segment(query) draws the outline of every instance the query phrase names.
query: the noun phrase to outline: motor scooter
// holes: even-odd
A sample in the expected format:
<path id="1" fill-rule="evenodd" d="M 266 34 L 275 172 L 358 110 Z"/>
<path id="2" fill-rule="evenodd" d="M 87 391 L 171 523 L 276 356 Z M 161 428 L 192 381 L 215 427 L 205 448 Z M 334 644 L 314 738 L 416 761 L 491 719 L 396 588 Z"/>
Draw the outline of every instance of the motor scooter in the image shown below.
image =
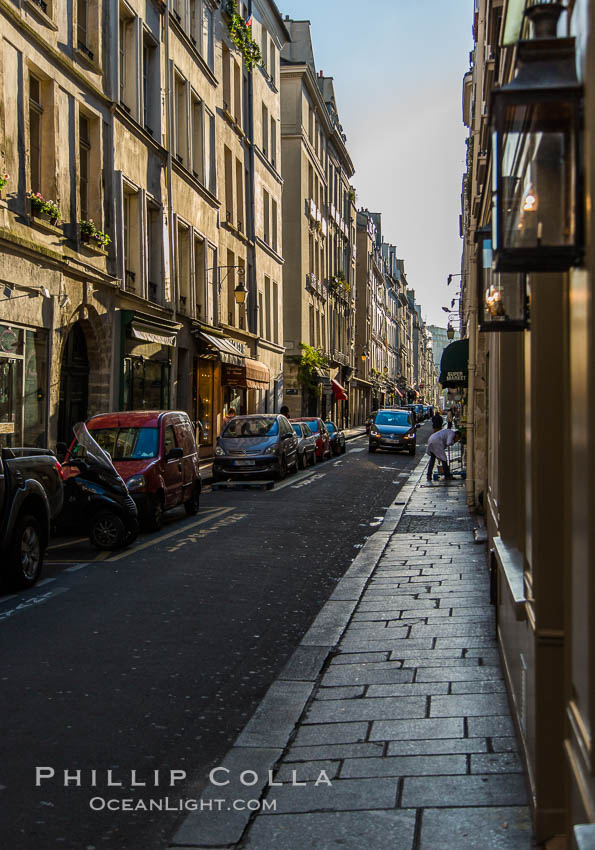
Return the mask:
<path id="1" fill-rule="evenodd" d="M 139 529 L 137 509 L 125 483 L 116 470 L 108 453 L 101 448 L 91 435 L 84 423 L 78 423 L 74 428 L 75 438 L 62 465 L 62 473 L 64 481 L 64 499 L 63 508 L 55 523 L 58 533 L 84 530 L 95 547 L 102 550 L 115 550 L 129 545 L 136 539 Z"/>

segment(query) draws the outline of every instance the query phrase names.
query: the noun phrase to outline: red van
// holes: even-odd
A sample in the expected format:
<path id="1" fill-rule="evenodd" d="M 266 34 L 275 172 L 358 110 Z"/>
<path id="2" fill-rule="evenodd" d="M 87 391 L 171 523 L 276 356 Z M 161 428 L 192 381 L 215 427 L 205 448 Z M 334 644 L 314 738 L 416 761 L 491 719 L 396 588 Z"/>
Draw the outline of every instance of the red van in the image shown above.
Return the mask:
<path id="1" fill-rule="evenodd" d="M 87 422 L 87 427 L 101 447 L 110 454 L 114 465 L 126 484 L 137 506 L 140 520 L 146 528 L 157 530 L 161 528 L 164 511 L 183 503 L 188 516 L 198 513 L 201 488 L 199 457 L 192 425 L 187 413 L 179 411 L 126 411 L 96 415 Z"/>

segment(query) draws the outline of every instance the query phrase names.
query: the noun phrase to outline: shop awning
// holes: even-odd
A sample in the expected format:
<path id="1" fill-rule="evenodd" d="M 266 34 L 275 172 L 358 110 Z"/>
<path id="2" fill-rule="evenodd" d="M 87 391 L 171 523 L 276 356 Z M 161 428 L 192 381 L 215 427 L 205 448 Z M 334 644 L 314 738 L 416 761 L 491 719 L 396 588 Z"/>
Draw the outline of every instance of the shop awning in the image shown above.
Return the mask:
<path id="1" fill-rule="evenodd" d="M 165 331 L 161 332 L 153 329 L 146 329 L 131 322 L 130 329 L 130 337 L 137 340 L 168 346 L 176 346 L 176 334 L 169 334 Z"/>
<path id="2" fill-rule="evenodd" d="M 445 348 L 442 355 L 440 369 L 440 377 L 439 381 L 443 388 L 453 388 L 467 385 L 468 375 L 469 343 L 468 337 L 452 343 Z"/>
<path id="3" fill-rule="evenodd" d="M 245 355 L 234 344 L 231 340 L 225 337 L 220 337 L 203 332 L 200 332 L 200 340 L 218 352 L 221 362 L 233 365 L 243 366 L 245 362 Z"/>
<path id="4" fill-rule="evenodd" d="M 348 399 L 348 394 L 346 390 L 339 382 L 334 379 L 331 379 L 331 384 L 334 396 L 339 401 Z"/>
<path id="5" fill-rule="evenodd" d="M 254 389 L 268 389 L 270 382 L 270 371 L 266 365 L 258 361 L 246 358 L 245 362 L 246 384 L 247 388 Z"/>

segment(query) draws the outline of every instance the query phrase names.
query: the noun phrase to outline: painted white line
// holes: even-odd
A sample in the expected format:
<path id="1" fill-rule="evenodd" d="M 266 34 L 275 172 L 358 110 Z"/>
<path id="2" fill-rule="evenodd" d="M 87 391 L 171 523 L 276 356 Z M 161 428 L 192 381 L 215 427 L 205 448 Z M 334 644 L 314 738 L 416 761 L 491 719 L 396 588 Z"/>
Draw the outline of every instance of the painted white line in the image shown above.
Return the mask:
<path id="1" fill-rule="evenodd" d="M 289 480 L 284 481 L 283 483 L 277 484 L 270 490 L 267 492 L 277 492 L 282 489 L 289 486 L 295 486 L 296 482 L 300 482 L 310 478 L 316 474 L 315 467 L 311 468 L 313 469 L 303 471 L 294 476 Z"/>
<path id="2" fill-rule="evenodd" d="M 82 538 L 74 539 L 69 539 L 60 543 L 53 544 L 47 548 L 48 552 L 53 550 L 70 546 L 87 541 L 89 539 L 86 537 Z"/>
<path id="3" fill-rule="evenodd" d="M 298 489 L 302 487 L 310 485 L 316 481 L 325 477 L 325 473 L 317 473 L 311 477 L 299 483 L 291 485 L 294 489 Z"/>
<path id="4" fill-rule="evenodd" d="M 75 572 L 84 568 L 90 565 L 89 563 L 80 563 L 65 569 L 64 572 Z"/>
<path id="5" fill-rule="evenodd" d="M 0 612 L 0 622 L 6 621 L 11 617 L 35 606 L 46 602 L 58 595 L 69 590 L 67 587 L 58 587 L 40 595 L 36 595 L 26 598 L 13 608 Z"/>
<path id="6" fill-rule="evenodd" d="M 351 453 L 362 452 L 366 450 L 365 447 L 360 447 L 356 448 L 351 448 L 348 450 L 350 454 Z"/>
<path id="7" fill-rule="evenodd" d="M 141 544 L 134 546 L 127 550 L 117 555 L 105 558 L 104 563 L 112 563 L 122 559 L 170 538 L 187 532 L 191 529 L 204 523 L 220 517 L 234 510 L 233 506 L 221 508 L 208 509 L 208 514 L 205 510 L 202 518 L 190 524 L 182 525 L 170 532 L 151 539 Z"/>
<path id="8" fill-rule="evenodd" d="M 56 578 L 53 578 L 49 577 L 44 579 L 37 583 L 36 587 L 41 587 L 48 584 L 56 581 Z"/>

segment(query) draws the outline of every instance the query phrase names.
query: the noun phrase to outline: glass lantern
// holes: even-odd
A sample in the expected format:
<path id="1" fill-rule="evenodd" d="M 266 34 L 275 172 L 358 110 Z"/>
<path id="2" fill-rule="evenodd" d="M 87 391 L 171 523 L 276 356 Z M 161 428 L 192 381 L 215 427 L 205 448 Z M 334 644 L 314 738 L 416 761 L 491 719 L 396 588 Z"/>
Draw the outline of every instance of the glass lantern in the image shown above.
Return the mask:
<path id="1" fill-rule="evenodd" d="M 521 272 L 496 272 L 493 267 L 492 237 L 489 228 L 477 231 L 478 254 L 477 258 L 478 318 L 480 331 L 518 331 L 528 328 L 529 324 L 527 276 Z"/>

